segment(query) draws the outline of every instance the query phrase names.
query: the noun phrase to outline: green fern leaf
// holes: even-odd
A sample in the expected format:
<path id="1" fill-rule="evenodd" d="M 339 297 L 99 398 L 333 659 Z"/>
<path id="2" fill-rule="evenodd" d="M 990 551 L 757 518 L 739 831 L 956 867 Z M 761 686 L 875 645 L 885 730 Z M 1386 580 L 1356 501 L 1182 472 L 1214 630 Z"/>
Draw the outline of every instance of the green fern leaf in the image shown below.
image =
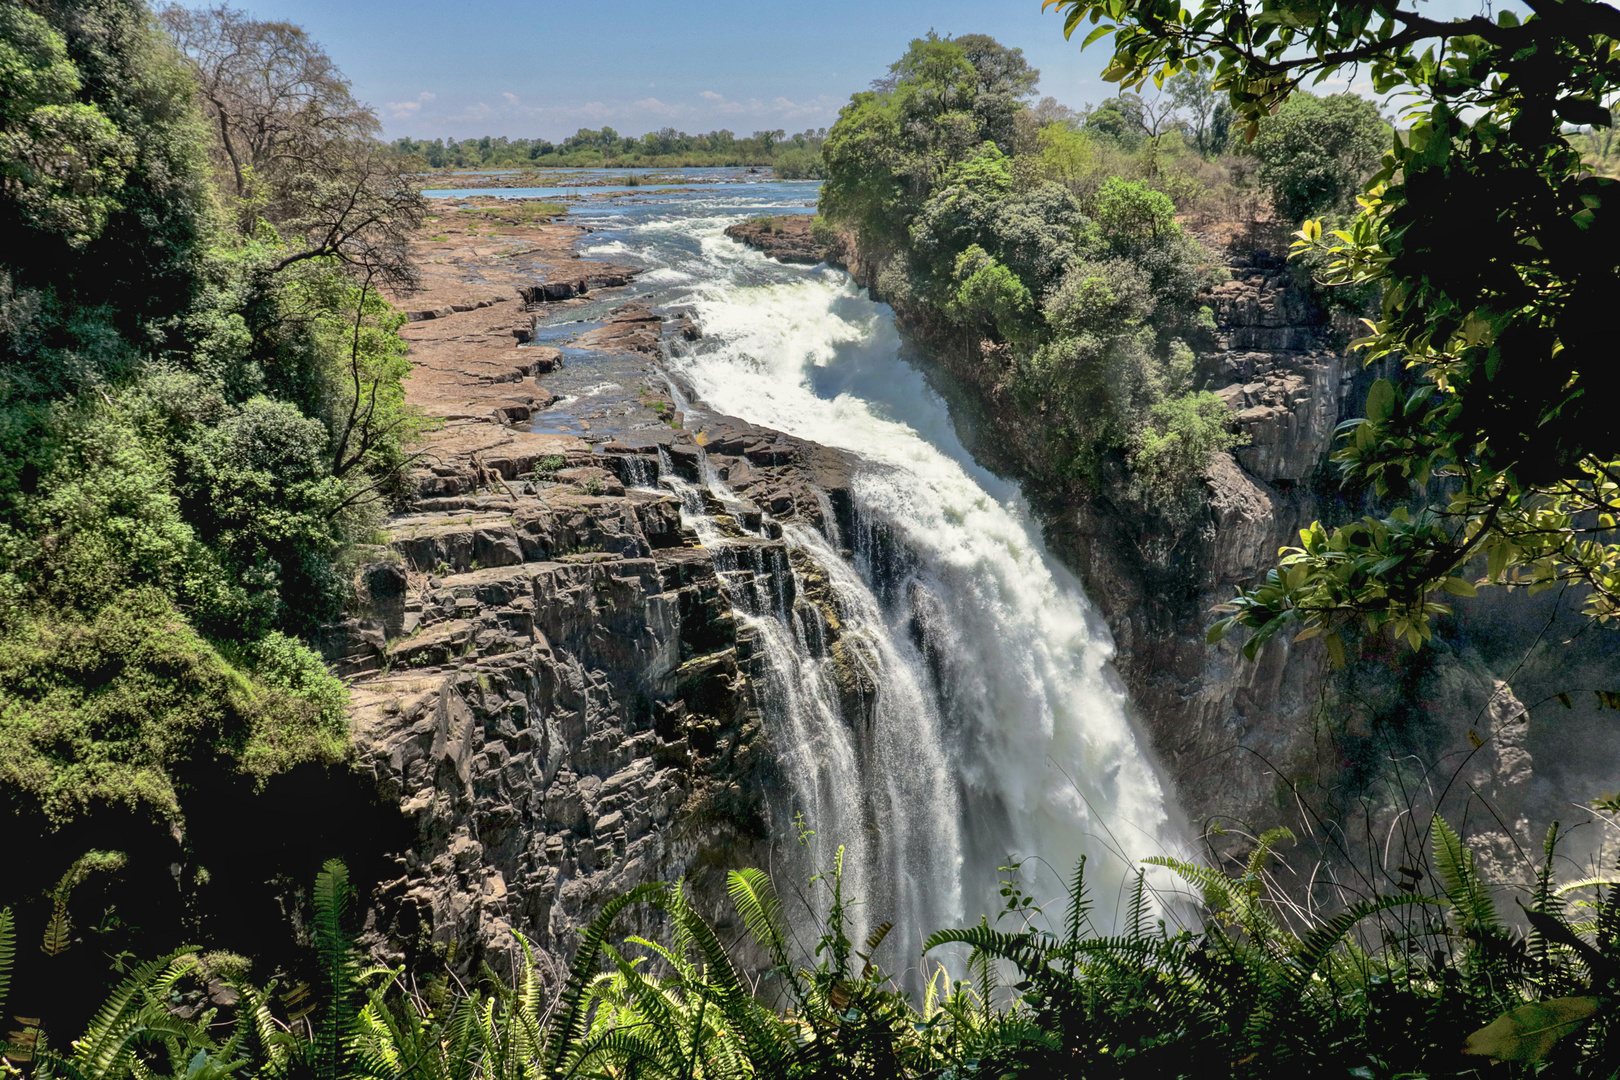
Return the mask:
<path id="1" fill-rule="evenodd" d="M 1462 929 L 1476 931 L 1500 929 L 1501 924 L 1484 882 L 1479 877 L 1472 852 L 1465 847 L 1458 836 L 1437 813 L 1433 820 L 1435 859 L 1447 897 Z"/>
<path id="2" fill-rule="evenodd" d="M 9 909 L 0 909 L 0 1010 L 3 1010 L 8 995 L 11 978 L 11 971 L 15 955 L 15 927 L 12 913 Z"/>
<path id="3" fill-rule="evenodd" d="M 593 980 L 607 933 L 618 916 L 625 908 L 662 897 L 669 888 L 663 883 L 650 881 L 608 902 L 598 916 L 585 928 L 581 943 L 558 1003 L 558 1019 L 549 1036 L 547 1072 L 560 1079 L 566 1075 L 564 1064 L 580 1046 L 586 1035 L 588 1015 L 588 991 Z"/>

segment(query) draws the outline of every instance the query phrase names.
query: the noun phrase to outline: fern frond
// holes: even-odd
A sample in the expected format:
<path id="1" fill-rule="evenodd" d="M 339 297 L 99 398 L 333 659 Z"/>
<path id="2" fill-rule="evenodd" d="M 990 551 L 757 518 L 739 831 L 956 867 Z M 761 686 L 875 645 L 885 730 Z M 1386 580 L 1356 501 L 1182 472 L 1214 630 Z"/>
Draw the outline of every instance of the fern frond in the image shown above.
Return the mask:
<path id="1" fill-rule="evenodd" d="M 71 1066 L 76 1071 L 95 1080 L 117 1076 L 126 1070 L 115 1066 L 129 1051 L 129 1041 L 134 1032 L 144 993 L 161 971 L 183 954 L 194 951 L 193 947 L 187 946 L 167 956 L 148 961 L 135 968 L 104 1002 L 81 1038 L 74 1041 Z"/>
<path id="2" fill-rule="evenodd" d="M 1606 887 L 1620 886 L 1620 877 L 1593 876 L 1575 880 L 1558 885 L 1553 891 L 1554 895 L 1560 897 L 1583 888 Z"/>
<path id="3" fill-rule="evenodd" d="M 1052 953 L 1052 946 L 1037 935 L 1027 931 L 1013 933 L 996 929 L 982 921 L 978 926 L 937 931 L 924 942 L 923 950 L 925 954 L 938 946 L 954 943 L 970 945 L 975 952 L 1012 963 L 1026 978 L 1045 974 L 1048 960 Z"/>
<path id="4" fill-rule="evenodd" d="M 1462 929 L 1479 931 L 1500 929 L 1501 925 L 1492 900 L 1476 869 L 1473 853 L 1464 846 L 1456 833 L 1437 813 L 1433 819 L 1434 841 L 1434 855 L 1444 889 Z"/>
<path id="5" fill-rule="evenodd" d="M 1151 856 L 1142 861 L 1147 864 L 1164 867 L 1173 871 L 1190 885 L 1200 890 L 1203 905 L 1212 912 L 1225 913 L 1232 910 L 1231 883 L 1226 876 L 1211 868 L 1166 856 Z"/>
<path id="6" fill-rule="evenodd" d="M 791 967 L 781 915 L 781 902 L 768 875 L 762 870 L 751 868 L 731 871 L 728 875 L 728 891 L 735 906 L 756 942 L 767 950 L 774 964 L 783 972 L 791 972 Z"/>
<path id="7" fill-rule="evenodd" d="M 3 1010 L 8 995 L 11 978 L 11 971 L 15 955 L 15 929 L 14 920 L 11 909 L 0 909 L 0 1010 Z"/>
<path id="8" fill-rule="evenodd" d="M 312 894 L 315 916 L 313 928 L 324 981 L 325 999 L 316 1028 L 313 1050 L 317 1075 L 323 1079 L 337 1077 L 341 1073 L 346 1039 L 354 1024 L 359 977 L 353 942 L 345 925 L 352 897 L 346 866 L 338 859 L 326 861 L 316 879 Z"/>
<path id="9" fill-rule="evenodd" d="M 1065 942 L 1071 947 L 1079 943 L 1084 931 L 1089 925 L 1089 916 L 1091 905 L 1086 893 L 1085 876 L 1086 856 L 1082 855 L 1076 865 L 1072 882 L 1069 888 L 1069 901 L 1065 921 Z"/>
<path id="10" fill-rule="evenodd" d="M 742 983 L 726 950 L 711 926 L 684 899 L 682 893 L 672 892 L 667 895 L 673 917 L 685 924 L 705 962 L 703 994 L 719 1007 L 726 1021 L 737 1031 L 758 1071 L 773 1073 L 785 1071 L 787 1059 L 796 1052 L 797 1046 L 782 1034 L 779 1021 L 760 1007 Z"/>
<path id="11" fill-rule="evenodd" d="M 593 981 L 607 933 L 621 912 L 632 905 L 661 898 L 668 890 L 668 886 L 659 882 L 649 882 L 636 887 L 607 903 L 599 915 L 585 928 L 581 943 L 558 1003 L 558 1018 L 549 1036 L 547 1072 L 558 1077 L 565 1076 L 564 1065 L 586 1034 L 588 1014 L 588 989 Z"/>
<path id="12" fill-rule="evenodd" d="M 1129 929 L 1129 937 L 1133 940 L 1140 940 L 1146 937 L 1145 925 L 1147 913 L 1147 901 L 1145 883 L 1145 873 L 1139 869 L 1128 907 L 1127 921 Z"/>
<path id="13" fill-rule="evenodd" d="M 1331 951 L 1347 936 L 1357 923 L 1377 913 L 1399 907 L 1441 903 L 1436 898 L 1413 894 L 1400 894 L 1358 901 L 1332 918 L 1315 926 L 1300 939 L 1294 954 L 1287 985 L 1296 990 L 1304 986 L 1326 959 Z"/>
<path id="14" fill-rule="evenodd" d="M 865 945 L 866 951 L 863 953 L 857 952 L 856 956 L 865 962 L 860 977 L 862 981 L 868 981 L 877 970 L 873 962 L 872 957 L 895 926 L 891 919 L 882 923 L 868 935 Z"/>

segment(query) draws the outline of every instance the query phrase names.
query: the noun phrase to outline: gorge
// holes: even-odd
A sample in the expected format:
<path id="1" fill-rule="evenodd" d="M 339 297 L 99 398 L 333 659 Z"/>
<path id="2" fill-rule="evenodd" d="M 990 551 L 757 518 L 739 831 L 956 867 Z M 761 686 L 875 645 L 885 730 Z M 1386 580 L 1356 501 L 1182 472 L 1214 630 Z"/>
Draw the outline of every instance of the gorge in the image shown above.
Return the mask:
<path id="1" fill-rule="evenodd" d="M 1211 607 L 1264 569 L 1278 546 L 1319 510 L 1311 485 L 1359 378 L 1279 260 L 1234 245 L 1232 280 L 1212 293 L 1217 326 L 1200 365 L 1253 438 L 1207 471 L 1209 515 L 1171 535 L 1127 509 L 1094 502 L 1036 512 L 1013 481 L 1018 444 L 962 394 L 982 360 L 941 347 L 919 360 L 885 308 L 839 267 L 809 263 L 805 215 L 760 231 L 746 216 L 805 204 L 812 187 L 776 183 L 609 197 L 575 211 L 589 225 L 570 273 L 634 281 L 549 301 L 526 287 L 530 345 L 502 353 L 532 372 L 539 397 L 499 379 L 480 391 L 524 400 L 453 424 L 443 467 L 420 473 L 418 509 L 389 526 L 401 567 L 372 576 L 372 613 L 328 651 L 355 674 L 362 755 L 381 790 L 398 798 L 420 841 L 380 893 L 371 931 L 379 949 L 406 960 L 419 948 L 510 971 L 518 931 L 562 963 L 575 929 L 607 898 L 641 882 L 690 875 L 714 918 L 728 925 L 716 871 L 751 864 L 805 880 L 841 849 L 858 939 L 882 921 L 913 947 L 932 929 L 994 910 L 1005 868 L 1022 859 L 1023 886 L 1049 898 L 1081 854 L 1112 900 L 1147 855 L 1245 856 L 1255 834 L 1305 816 L 1278 796 L 1320 800 L 1342 790 L 1347 769 L 1319 710 L 1338 689 L 1319 651 L 1279 642 L 1253 662 L 1203 643 Z M 1530 843 L 1530 760 L 1515 701 L 1476 659 L 1450 676 L 1462 699 L 1418 738 L 1486 721 L 1499 738 L 1468 775 L 1473 795 L 1505 810 L 1510 826 L 1479 820 L 1466 834 L 1504 878 L 1517 876 L 1513 846 Z M 1306 849 L 1348 873 L 1396 811 L 1364 805 L 1361 837 Z M 728 239 L 726 231 L 798 257 L 782 263 Z"/>
<path id="2" fill-rule="evenodd" d="M 903 359 L 891 317 L 836 268 L 783 266 L 723 236 L 741 209 L 803 202 L 813 188 L 775 183 L 602 207 L 580 254 L 640 268 L 635 285 L 552 314 L 542 301 L 530 335 L 563 343 L 565 334 L 617 343 L 616 354 L 538 344 L 506 355 L 556 353 L 563 367 L 535 382 L 564 395 L 527 419 L 532 433 L 491 434 L 467 465 L 420 473 L 418 511 L 390 524 L 401 570 L 381 564 L 368 580 L 373 611 L 328 650 L 357 680 L 362 757 L 416 823 L 421 841 L 384 895 L 380 935 L 513 957 L 512 929 L 565 953 L 569 929 L 604 898 L 639 882 L 711 865 L 771 864 L 806 878 L 842 847 L 845 888 L 862 899 L 857 937 L 884 921 L 914 947 L 931 930 L 992 908 L 1009 860 L 1023 859 L 1026 886 L 1052 895 L 1083 853 L 1110 895 L 1123 892 L 1141 857 L 1187 850 L 1172 800 L 1128 718 L 1107 631 L 1070 573 L 1051 557 L 1018 488 L 977 465 L 958 439 L 943 401 Z M 643 317 L 648 302 L 685 315 L 656 337 Z M 646 409 L 661 381 L 679 428 Z"/>

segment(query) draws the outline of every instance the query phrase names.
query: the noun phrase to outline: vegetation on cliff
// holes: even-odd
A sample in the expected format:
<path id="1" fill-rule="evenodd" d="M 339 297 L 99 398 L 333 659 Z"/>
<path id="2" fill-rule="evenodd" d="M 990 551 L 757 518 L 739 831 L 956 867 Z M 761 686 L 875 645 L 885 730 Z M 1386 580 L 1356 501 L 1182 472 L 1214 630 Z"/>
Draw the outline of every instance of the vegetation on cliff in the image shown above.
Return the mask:
<path id="1" fill-rule="evenodd" d="M 1342 208 L 1374 162 L 1388 130 L 1371 105 L 1356 98 L 1306 99 L 1274 120 L 1241 162 L 1225 153 L 1227 122 L 1206 79 L 1189 76 L 1156 102 L 1126 94 L 1078 115 L 1047 99 L 1031 107 L 1038 75 L 1021 56 L 980 35 L 951 38 L 918 38 L 875 89 L 855 95 L 827 136 L 822 226 L 852 230 L 874 289 L 940 350 L 982 355 L 959 373 L 1013 412 L 1026 470 L 1047 485 L 1134 498 L 1153 511 L 1180 519 L 1197 500 L 1195 481 L 1213 454 L 1239 444 L 1222 403 L 1196 383 L 1194 347 L 1214 324 L 1198 297 L 1218 281 L 1220 272 L 1177 217 L 1228 216 L 1237 187 L 1232 170 L 1252 172 L 1284 213 Z"/>
<path id="2" fill-rule="evenodd" d="M 1602 300 L 1618 273 L 1614 180 L 1599 174 L 1614 118 L 1606 104 L 1620 85 L 1620 15 L 1592 0 L 1550 0 L 1533 11 L 1441 20 L 1391 5 L 1345 0 L 1309 10 L 1278 7 L 1256 21 L 1244 5 L 1211 0 L 1167 23 L 1151 4 L 1058 0 L 1070 31 L 1094 23 L 1089 40 L 1112 34 L 1111 76 L 1128 86 L 1190 70 L 1209 72 L 1252 132 L 1306 81 L 1365 64 L 1380 92 L 1410 87 L 1401 125 L 1349 228 L 1307 222 L 1295 250 L 1315 257 L 1324 284 L 1381 288 L 1382 306 L 1358 343 L 1369 361 L 1399 358 L 1406 375 L 1375 384 L 1338 457 L 1347 478 L 1398 505 L 1394 512 L 1335 528 L 1313 525 L 1265 584 L 1240 595 L 1226 624 L 1251 628 L 1250 649 L 1284 629 L 1311 636 L 1355 625 L 1418 645 L 1428 639 L 1445 593 L 1470 595 L 1482 584 L 1535 592 L 1568 582 L 1582 590 L 1589 615 L 1605 621 L 1620 614 L 1620 545 L 1613 533 L 1620 507 L 1613 389 Z"/>
<path id="3" fill-rule="evenodd" d="M 342 608 L 353 549 L 392 494 L 415 419 L 403 406 L 401 320 L 377 291 L 410 280 L 403 239 L 422 211 L 399 158 L 375 143 L 376 118 L 353 100 L 331 61 L 296 28 L 227 11 L 166 11 L 162 25 L 139 0 L 42 0 L 0 8 L 0 657 L 0 799 L 14 828 L 44 837 L 72 822 L 127 820 L 178 827 L 192 809 L 189 793 L 208 775 L 235 776 L 247 786 L 303 762 L 339 762 L 349 753 L 345 690 L 298 637 Z M 53 880 L 79 852 L 66 849 L 6 877 L 0 897 L 32 900 L 40 879 Z"/>

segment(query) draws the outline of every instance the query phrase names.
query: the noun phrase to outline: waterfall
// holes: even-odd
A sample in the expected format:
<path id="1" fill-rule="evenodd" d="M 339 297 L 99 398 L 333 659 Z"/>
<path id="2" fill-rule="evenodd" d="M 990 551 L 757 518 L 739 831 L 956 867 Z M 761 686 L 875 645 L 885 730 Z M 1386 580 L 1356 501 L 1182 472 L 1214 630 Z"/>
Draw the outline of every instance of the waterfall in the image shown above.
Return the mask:
<path id="1" fill-rule="evenodd" d="M 878 673 L 871 746 L 859 746 L 863 803 L 888 817 L 876 826 L 885 844 L 861 849 L 868 891 L 894 906 L 881 914 L 909 927 L 931 928 L 998 911 L 998 867 L 1025 858 L 1021 879 L 1043 902 L 1055 899 L 1078 857 L 1087 855 L 1103 923 L 1142 857 L 1181 850 L 1159 777 L 1128 719 L 1123 689 L 1110 666 L 1112 639 L 1075 578 L 1052 557 L 1019 490 L 976 464 L 960 443 L 944 402 L 900 356 L 892 315 L 840 273 L 821 270 L 787 282 L 739 287 L 721 277 L 692 297 L 708 336 L 707 348 L 671 360 L 702 402 L 722 412 L 856 453 L 864 463 L 853 479 L 856 536 L 798 538 L 836 581 L 841 604 L 857 612 Z M 851 832 L 846 810 L 833 827 Z M 844 546 L 853 551 L 853 565 L 837 556 Z"/>
<path id="2" fill-rule="evenodd" d="M 644 455 L 630 455 L 625 457 L 623 467 L 624 471 L 622 479 L 627 487 L 645 490 L 655 489 L 658 474 Z"/>
<path id="3" fill-rule="evenodd" d="M 744 530 L 736 500 L 701 456 L 696 477 L 678 478 L 666 452 L 659 482 L 680 496 L 687 523 L 714 552 L 732 602 L 759 642 L 761 713 L 786 789 L 772 820 L 781 847 L 793 848 L 795 812 L 814 834 L 821 867 L 842 844 L 847 895 L 861 900 L 854 932 L 893 919 L 897 956 L 912 966 L 922 935 L 999 911 L 999 868 L 1021 859 L 1023 886 L 1043 903 L 1057 901 L 1077 859 L 1086 854 L 1096 920 L 1106 932 L 1144 856 L 1184 852 L 1158 775 L 1127 715 L 1124 691 L 1109 665 L 1112 639 L 1076 580 L 1051 554 L 1018 487 L 978 466 L 960 442 L 945 403 L 903 358 L 892 315 L 839 271 L 780 266 L 721 237 L 729 218 L 682 219 L 677 215 L 626 228 L 626 245 L 658 265 L 677 265 L 690 283 L 658 295 L 694 309 L 705 331 L 703 344 L 668 361 L 690 393 L 679 400 L 683 413 L 708 408 L 855 454 L 860 462 L 851 481 L 854 515 L 842 528 L 823 497 L 826 535 L 789 520 Z M 721 527 L 716 515 L 732 516 L 739 528 Z"/>

